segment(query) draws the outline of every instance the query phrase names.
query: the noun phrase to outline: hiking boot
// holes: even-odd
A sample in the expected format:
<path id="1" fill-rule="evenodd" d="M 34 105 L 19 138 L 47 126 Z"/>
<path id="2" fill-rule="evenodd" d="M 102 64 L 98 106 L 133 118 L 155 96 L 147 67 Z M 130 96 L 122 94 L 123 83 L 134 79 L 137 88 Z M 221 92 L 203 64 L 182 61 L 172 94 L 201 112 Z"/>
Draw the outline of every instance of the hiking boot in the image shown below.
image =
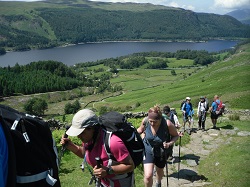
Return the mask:
<path id="1" fill-rule="evenodd" d="M 217 129 L 216 126 L 213 126 L 212 129 Z"/>
<path id="2" fill-rule="evenodd" d="M 161 187 L 161 183 L 156 183 L 156 187 Z"/>
<path id="3" fill-rule="evenodd" d="M 206 131 L 204 130 L 206 129 L 202 128 L 202 132 Z"/>

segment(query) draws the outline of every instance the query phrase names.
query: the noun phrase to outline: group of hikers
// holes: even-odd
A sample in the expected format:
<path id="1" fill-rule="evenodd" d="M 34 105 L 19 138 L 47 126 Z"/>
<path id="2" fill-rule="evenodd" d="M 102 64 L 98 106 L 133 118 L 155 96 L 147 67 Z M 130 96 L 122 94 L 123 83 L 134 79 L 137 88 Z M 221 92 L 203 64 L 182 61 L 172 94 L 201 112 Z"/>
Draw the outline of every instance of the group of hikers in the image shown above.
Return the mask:
<path id="1" fill-rule="evenodd" d="M 90 109 L 83 109 L 76 113 L 72 121 L 72 126 L 65 132 L 70 136 L 76 136 L 84 143 L 80 146 L 76 145 L 68 138 L 62 137 L 61 144 L 64 145 L 67 143 L 67 149 L 68 149 L 78 156 L 86 159 L 87 163 L 93 167 L 93 174 L 101 179 L 100 186 L 111 187 L 134 186 L 135 183 L 133 170 L 135 169 L 132 159 L 125 145 L 118 136 L 117 137 L 114 133 L 110 139 L 110 150 L 114 156 L 115 160 L 110 161 L 104 146 L 103 130 L 98 123 L 98 117 Z M 154 170 L 156 171 L 156 187 L 161 187 L 161 182 L 164 175 L 164 168 L 166 165 L 166 160 L 172 156 L 172 149 L 178 138 L 182 136 L 185 129 L 186 122 L 188 122 L 188 127 L 187 131 L 189 134 L 194 112 L 192 106 L 190 97 L 187 97 L 185 102 L 182 106 L 181 110 L 183 113 L 183 123 L 184 131 L 179 130 L 181 126 L 176 115 L 171 111 L 169 106 L 164 106 L 162 110 L 156 105 L 148 110 L 148 115 L 142 120 L 141 125 L 137 128 L 137 132 L 141 135 L 145 149 L 143 158 L 144 178 L 144 183 L 145 187 L 152 187 Z M 218 103 L 220 103 L 219 97 L 216 95 L 210 108 L 208 108 L 208 102 L 206 101 L 206 97 L 201 96 L 197 111 L 198 121 L 198 129 L 205 130 L 205 126 L 206 114 L 209 109 L 211 112 L 211 117 L 213 124 L 213 128 L 216 128 L 216 124 L 219 114 L 216 114 Z M 101 167 L 98 167 L 94 158 L 99 157 L 102 159 L 102 163 Z M 170 135 L 168 139 L 167 133 Z"/>
<path id="2" fill-rule="evenodd" d="M 75 114 L 72 120 L 72 124 L 66 132 L 67 136 L 63 135 L 60 142 L 61 145 L 72 152 L 79 157 L 83 159 L 87 165 L 92 167 L 92 176 L 94 176 L 98 187 L 131 187 L 135 186 L 134 170 L 136 166 L 127 147 L 120 137 L 113 133 L 109 138 L 109 143 L 110 155 L 107 151 L 107 147 L 105 147 L 105 131 L 100 124 L 99 118 L 91 109 L 82 109 Z M 156 105 L 148 110 L 146 118 L 144 117 L 139 127 L 135 129 L 142 139 L 144 147 L 142 163 L 143 163 L 144 177 L 144 183 L 145 187 L 153 187 L 153 182 L 154 170 L 156 175 L 156 187 L 161 187 L 161 182 L 164 175 L 164 167 L 166 166 L 167 160 L 173 156 L 172 150 L 175 143 L 178 139 L 182 137 L 185 131 L 190 133 L 192 121 L 193 121 L 194 110 L 192 106 L 190 97 L 186 97 L 186 101 L 182 104 L 181 109 L 183 116 L 183 125 L 180 124 L 177 115 L 171 110 L 169 106 L 164 106 L 162 110 L 158 105 Z M 216 95 L 209 109 L 206 97 L 201 96 L 197 111 L 198 121 L 198 129 L 205 130 L 206 113 L 210 110 L 211 112 L 211 119 L 213 124 L 213 128 L 216 128 L 217 118 L 221 114 L 217 113 L 217 108 L 220 102 L 219 97 Z M 1 183 L 0 186 L 5 186 L 6 179 L 7 175 L 6 170 L 7 166 L 5 161 L 1 158 L 0 179 Z M 68 136 L 77 137 L 83 142 L 80 146 L 74 143 Z M 0 156 L 5 159 L 6 147 L 0 145 Z M 1 144 L 5 145 L 2 141 L 4 135 L 1 128 L 0 129 Z M 188 127 L 185 129 L 186 123 L 188 123 Z M 97 159 L 101 160 L 101 164 Z"/>

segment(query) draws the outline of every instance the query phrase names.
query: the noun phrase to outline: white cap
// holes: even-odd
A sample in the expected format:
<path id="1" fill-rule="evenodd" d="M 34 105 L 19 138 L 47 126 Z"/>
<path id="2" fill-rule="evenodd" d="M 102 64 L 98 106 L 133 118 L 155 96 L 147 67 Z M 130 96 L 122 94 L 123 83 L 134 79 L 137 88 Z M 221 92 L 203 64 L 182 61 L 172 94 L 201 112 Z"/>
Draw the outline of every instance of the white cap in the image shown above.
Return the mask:
<path id="1" fill-rule="evenodd" d="M 66 134 L 70 136 L 77 136 L 83 132 L 86 127 L 92 126 L 98 124 L 98 118 L 93 111 L 92 111 L 88 109 L 85 109 L 78 111 L 74 116 L 72 120 L 72 124 L 70 128 L 66 131 Z"/>
<path id="2" fill-rule="evenodd" d="M 186 100 L 191 100 L 191 98 L 190 97 L 186 97 Z"/>

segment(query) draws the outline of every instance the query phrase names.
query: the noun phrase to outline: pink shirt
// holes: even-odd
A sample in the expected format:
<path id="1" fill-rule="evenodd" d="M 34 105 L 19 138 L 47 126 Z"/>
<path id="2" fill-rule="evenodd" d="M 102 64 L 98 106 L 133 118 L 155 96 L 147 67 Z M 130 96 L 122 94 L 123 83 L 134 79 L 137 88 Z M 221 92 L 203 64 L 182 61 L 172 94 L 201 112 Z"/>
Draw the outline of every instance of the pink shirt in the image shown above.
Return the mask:
<path id="1" fill-rule="evenodd" d="M 86 159 L 87 163 L 91 165 L 92 167 L 96 166 L 96 162 L 95 158 L 98 157 L 102 158 L 103 164 L 105 167 L 106 165 L 107 167 L 109 158 L 106 151 L 104 147 L 104 131 L 102 130 L 100 130 L 100 138 L 98 139 L 96 144 L 94 148 L 90 151 L 87 150 L 86 153 Z M 120 162 L 124 160 L 129 156 L 129 152 L 121 139 L 117 136 L 113 134 L 110 139 L 110 149 L 112 154 L 116 159 L 116 161 Z M 119 181 L 117 180 L 115 181 L 114 181 L 116 187 L 120 187 Z M 109 181 L 107 180 L 102 180 L 102 181 L 104 184 L 109 185 Z M 113 175 L 109 175 L 105 178 L 111 178 L 115 176 L 114 174 Z"/>

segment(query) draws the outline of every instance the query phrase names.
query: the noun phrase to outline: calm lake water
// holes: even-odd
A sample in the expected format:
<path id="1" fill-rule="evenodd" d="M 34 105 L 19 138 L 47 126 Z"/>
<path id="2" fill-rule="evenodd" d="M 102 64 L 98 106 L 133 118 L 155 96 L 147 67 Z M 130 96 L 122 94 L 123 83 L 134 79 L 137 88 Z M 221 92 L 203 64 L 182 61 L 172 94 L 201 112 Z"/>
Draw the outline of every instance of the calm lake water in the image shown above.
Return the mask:
<path id="1" fill-rule="evenodd" d="M 175 52 L 178 50 L 184 50 L 188 49 L 193 50 L 205 50 L 209 52 L 216 52 L 234 47 L 239 42 L 235 41 L 214 40 L 212 41 L 198 43 L 192 42 L 110 42 L 100 43 L 82 44 L 56 48 L 40 50 L 33 50 L 21 52 L 8 52 L 7 54 L 0 56 L 0 67 L 14 66 L 17 62 L 20 65 L 24 65 L 35 61 L 52 60 L 62 62 L 69 66 L 79 63 L 99 60 L 107 58 L 113 58 L 139 52 L 148 52 L 152 51 L 165 52 Z"/>

